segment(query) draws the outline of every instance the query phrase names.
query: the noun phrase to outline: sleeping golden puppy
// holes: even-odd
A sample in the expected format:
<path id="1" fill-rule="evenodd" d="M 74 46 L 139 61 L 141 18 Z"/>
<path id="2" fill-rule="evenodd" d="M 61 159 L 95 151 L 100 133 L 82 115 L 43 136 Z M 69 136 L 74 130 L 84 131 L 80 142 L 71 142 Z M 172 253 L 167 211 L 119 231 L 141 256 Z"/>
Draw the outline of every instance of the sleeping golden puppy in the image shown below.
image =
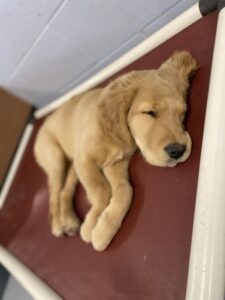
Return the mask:
<path id="1" fill-rule="evenodd" d="M 118 78 L 104 88 L 100 88 L 75 96 L 68 102 L 46 119 L 38 134 L 34 148 L 36 159 L 47 175 L 50 195 L 50 209 L 52 232 L 55 236 L 72 235 L 76 233 L 79 227 L 79 220 L 73 209 L 72 199 L 78 179 L 85 188 L 91 207 L 80 229 L 80 235 L 85 242 L 91 242 L 95 250 L 102 251 L 107 247 L 119 229 L 132 201 L 132 188 L 129 182 L 128 167 L 130 158 L 138 147 L 146 161 L 153 165 L 164 167 L 172 167 L 188 158 L 191 150 L 191 139 L 189 133 L 184 129 L 183 122 L 187 106 L 186 101 L 186 96 L 189 85 L 189 78 L 198 68 L 196 61 L 188 51 L 174 52 L 174 54 L 156 70 L 134 71 Z"/>

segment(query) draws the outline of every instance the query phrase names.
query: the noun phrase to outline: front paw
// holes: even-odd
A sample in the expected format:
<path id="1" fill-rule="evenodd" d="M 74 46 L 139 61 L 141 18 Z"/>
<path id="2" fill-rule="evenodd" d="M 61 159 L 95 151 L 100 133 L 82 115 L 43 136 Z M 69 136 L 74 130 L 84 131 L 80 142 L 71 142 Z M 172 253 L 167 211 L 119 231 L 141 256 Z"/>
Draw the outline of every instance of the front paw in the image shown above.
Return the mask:
<path id="1" fill-rule="evenodd" d="M 92 231 L 92 244 L 95 250 L 100 251 L 101 251 L 105 250 L 108 246 L 119 229 L 120 225 L 112 222 L 108 222 L 104 217 L 106 216 L 102 216 L 99 220 L 96 226 Z"/>
<path id="2" fill-rule="evenodd" d="M 57 219 L 52 219 L 51 224 L 51 230 L 52 234 L 56 237 L 60 237 L 63 236 L 63 231 L 60 221 Z"/>
<path id="3" fill-rule="evenodd" d="M 64 234 L 71 236 L 75 235 L 78 231 L 80 226 L 80 222 L 76 215 L 74 214 L 68 214 L 67 216 L 63 216 L 63 218 L 61 218 L 61 226 Z"/>
<path id="4" fill-rule="evenodd" d="M 87 222 L 84 221 L 84 222 L 81 227 L 80 230 L 80 235 L 83 241 L 87 242 L 85 243 L 90 243 L 91 241 L 92 230 L 93 226 L 92 226 Z"/>
<path id="5" fill-rule="evenodd" d="M 81 227 L 80 234 L 81 237 L 83 241 L 87 242 L 85 243 L 89 243 L 91 242 L 92 232 L 93 228 L 95 227 L 97 222 L 98 222 L 99 212 L 94 209 L 91 209 L 86 216 L 86 217 Z"/>

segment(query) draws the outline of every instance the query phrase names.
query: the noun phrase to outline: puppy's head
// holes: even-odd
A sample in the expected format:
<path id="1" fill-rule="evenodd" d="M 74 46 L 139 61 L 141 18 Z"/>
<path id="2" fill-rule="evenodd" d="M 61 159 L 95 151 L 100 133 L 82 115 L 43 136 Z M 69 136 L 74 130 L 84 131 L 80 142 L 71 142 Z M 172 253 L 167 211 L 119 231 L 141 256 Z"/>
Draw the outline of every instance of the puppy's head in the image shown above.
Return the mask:
<path id="1" fill-rule="evenodd" d="M 196 61 L 187 51 L 175 52 L 166 62 L 164 62 L 158 70 L 132 72 L 114 81 L 106 90 L 107 99 L 102 102 L 103 115 L 105 116 L 105 126 L 110 134 L 118 139 L 129 142 L 134 141 L 141 151 L 146 161 L 153 165 L 174 167 L 177 163 L 185 161 L 189 157 L 191 149 L 191 139 L 189 134 L 185 129 L 183 123 L 187 109 L 186 98 L 187 90 L 189 86 L 189 79 L 198 68 Z"/>

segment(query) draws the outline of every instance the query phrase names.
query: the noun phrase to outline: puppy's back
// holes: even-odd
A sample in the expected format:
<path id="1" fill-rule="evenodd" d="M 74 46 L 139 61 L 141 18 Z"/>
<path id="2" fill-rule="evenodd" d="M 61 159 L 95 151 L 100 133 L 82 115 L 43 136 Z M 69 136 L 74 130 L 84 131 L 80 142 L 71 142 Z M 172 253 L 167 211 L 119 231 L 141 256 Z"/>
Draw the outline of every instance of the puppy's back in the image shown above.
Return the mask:
<path id="1" fill-rule="evenodd" d="M 49 116 L 46 119 L 40 129 L 37 136 L 34 147 L 35 156 L 38 157 L 38 152 L 45 146 L 44 142 L 46 139 L 51 140 L 60 145 L 65 155 L 68 159 L 72 159 L 73 151 L 72 139 L 73 131 L 73 126 L 72 122 L 74 113 L 77 105 L 84 95 L 85 94 L 81 94 L 75 96 L 70 100 L 64 104 L 58 109 Z"/>

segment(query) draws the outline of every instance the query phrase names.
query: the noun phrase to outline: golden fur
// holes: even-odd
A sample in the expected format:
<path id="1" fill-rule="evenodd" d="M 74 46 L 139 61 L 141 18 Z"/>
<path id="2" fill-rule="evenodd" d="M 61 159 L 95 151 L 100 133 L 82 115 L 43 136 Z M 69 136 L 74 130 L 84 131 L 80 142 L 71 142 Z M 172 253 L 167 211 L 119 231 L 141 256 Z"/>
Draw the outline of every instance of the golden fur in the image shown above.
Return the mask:
<path id="1" fill-rule="evenodd" d="M 79 227 L 79 221 L 72 207 L 72 199 L 78 179 L 85 188 L 91 207 L 80 229 L 80 235 L 84 241 L 91 242 L 94 248 L 99 251 L 104 250 L 109 244 L 119 229 L 132 201 L 132 188 L 129 182 L 128 167 L 130 158 L 138 146 L 147 162 L 156 166 L 172 167 L 188 158 L 191 150 L 191 138 L 183 126 L 183 122 L 186 110 L 186 97 L 190 77 L 198 68 L 196 61 L 188 51 L 174 52 L 174 54 L 156 70 L 134 71 L 118 78 L 105 87 L 97 89 L 75 96 L 68 102 L 46 119 L 38 134 L 34 148 L 36 159 L 47 175 L 50 195 L 50 209 L 52 232 L 56 237 L 64 234 L 71 235 L 75 234 Z M 165 146 L 175 143 L 185 145 L 186 149 L 182 156 L 177 159 L 171 158 L 165 150 Z"/>

